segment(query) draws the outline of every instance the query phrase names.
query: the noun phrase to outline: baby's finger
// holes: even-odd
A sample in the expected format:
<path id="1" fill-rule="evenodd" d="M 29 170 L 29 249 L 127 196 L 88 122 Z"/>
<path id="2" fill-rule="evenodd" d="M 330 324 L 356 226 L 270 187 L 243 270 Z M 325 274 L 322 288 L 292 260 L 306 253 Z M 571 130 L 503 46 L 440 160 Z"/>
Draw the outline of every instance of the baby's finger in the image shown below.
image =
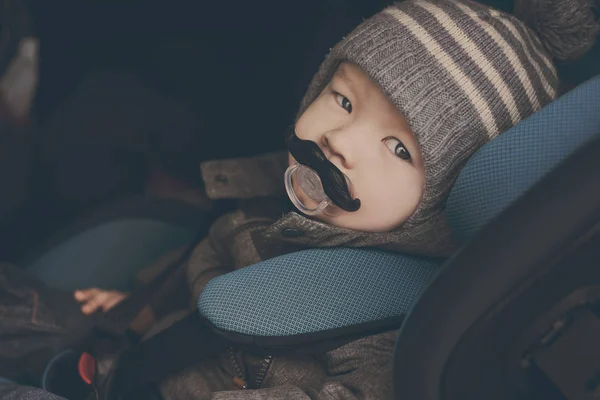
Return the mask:
<path id="1" fill-rule="evenodd" d="M 101 290 L 97 290 L 94 294 L 88 301 L 84 307 L 82 307 L 82 311 L 87 314 L 91 314 L 103 306 L 108 300 L 111 296 L 111 292 Z"/>
<path id="2" fill-rule="evenodd" d="M 81 302 L 84 301 L 88 300 L 93 297 L 97 295 L 100 291 L 99 289 L 95 288 L 88 288 L 90 289 L 77 290 L 74 292 L 74 296 L 76 300 Z"/>
<path id="3" fill-rule="evenodd" d="M 100 306 L 99 302 L 95 298 L 82 305 L 81 309 L 82 313 L 88 315 L 94 313 Z"/>
<path id="4" fill-rule="evenodd" d="M 109 298 L 103 303 L 102 308 L 104 312 L 106 312 L 122 301 L 126 296 L 125 294 L 116 292 L 113 292 Z"/>

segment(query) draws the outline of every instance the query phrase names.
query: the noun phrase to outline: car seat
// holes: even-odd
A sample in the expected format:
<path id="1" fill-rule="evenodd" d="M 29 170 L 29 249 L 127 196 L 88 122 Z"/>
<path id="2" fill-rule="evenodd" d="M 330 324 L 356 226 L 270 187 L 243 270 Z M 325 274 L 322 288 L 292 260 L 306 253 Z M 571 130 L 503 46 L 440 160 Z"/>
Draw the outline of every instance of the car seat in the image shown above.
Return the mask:
<path id="1" fill-rule="evenodd" d="M 198 301 L 199 310 L 218 333 L 237 343 L 270 349 L 327 347 L 353 335 L 398 327 L 406 314 L 395 349 L 395 398 L 426 399 L 593 399 L 600 394 L 600 283 L 600 141 L 600 75 L 569 92 L 477 151 L 461 172 L 447 202 L 447 215 L 457 236 L 467 244 L 444 264 L 437 261 L 367 249 L 311 249 L 268 260 L 211 280 Z"/>
<path id="2" fill-rule="evenodd" d="M 467 244 L 448 261 L 408 256 L 371 249 L 311 249 L 274 258 L 211 280 L 198 301 L 199 312 L 220 336 L 243 345 L 273 351 L 324 351 L 359 336 L 402 326 L 396 347 L 395 380 L 396 398 L 435 399 L 551 398 L 586 399 L 571 390 L 596 390 L 597 375 L 582 367 L 600 366 L 592 351 L 586 352 L 591 358 L 565 373 L 553 350 L 546 351 L 535 342 L 561 344 L 560 332 L 574 332 L 575 336 L 559 348 L 571 350 L 566 344 L 592 348 L 585 337 L 564 327 L 572 326 L 580 331 L 589 322 L 594 329 L 593 309 L 572 306 L 586 304 L 597 298 L 594 285 L 600 283 L 599 273 L 588 265 L 599 258 L 593 247 L 600 248 L 592 227 L 600 221 L 600 187 L 597 183 L 600 170 L 600 75 L 571 91 L 489 143 L 474 154 L 461 173 L 447 202 L 447 213 L 456 234 Z M 570 325 L 555 316 L 560 314 L 575 322 Z M 563 350 L 562 356 L 581 353 Z M 546 333 L 557 340 L 544 341 Z"/>
<path id="3" fill-rule="evenodd" d="M 150 278 L 151 283 L 140 286 L 145 289 L 162 282 L 160 278 L 163 269 L 181 263 L 189 254 L 199 239 L 206 235 L 210 225 L 216 216 L 228 209 L 228 204 L 223 204 L 213 207 L 202 207 L 172 198 L 132 197 L 106 206 L 82 218 L 74 224 L 56 233 L 40 248 L 30 253 L 18 263 L 19 267 L 38 278 L 51 288 L 72 291 L 79 288 L 97 287 L 115 290 L 130 291 L 134 285 Z M 0 375 L 0 383 L 18 384 L 10 381 L 20 376 L 19 384 L 32 384 L 48 390 L 48 382 L 52 382 L 56 372 L 79 356 L 78 349 L 67 348 L 63 346 L 73 345 L 71 336 L 65 334 L 64 341 L 41 340 L 33 352 L 30 345 L 42 336 L 31 335 L 29 342 L 23 344 L 22 359 L 28 356 L 26 365 L 30 372 L 25 376 L 18 375 L 22 372 L 15 364 L 8 377 Z M 52 307 L 63 304 L 59 301 L 49 303 L 43 296 L 38 299 L 41 307 Z M 146 276 L 140 276 L 139 271 L 149 265 L 154 265 Z M 44 362 L 45 357 L 52 357 L 46 365 L 35 363 Z M 153 264 L 160 257 L 159 264 Z"/>

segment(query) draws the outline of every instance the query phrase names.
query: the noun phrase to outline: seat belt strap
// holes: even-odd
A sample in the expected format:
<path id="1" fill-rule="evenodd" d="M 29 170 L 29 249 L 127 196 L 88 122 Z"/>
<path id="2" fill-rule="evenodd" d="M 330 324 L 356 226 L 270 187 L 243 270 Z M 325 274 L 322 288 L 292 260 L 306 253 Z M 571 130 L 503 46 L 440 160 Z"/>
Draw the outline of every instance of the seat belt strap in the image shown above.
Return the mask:
<path id="1" fill-rule="evenodd" d="M 150 302 L 156 292 L 173 272 L 189 259 L 196 245 L 207 236 L 212 222 L 220 215 L 232 209 L 237 203 L 223 200 L 206 212 L 198 224 L 198 230 L 195 237 L 190 244 L 184 253 L 148 283 L 139 287 L 132 291 L 129 296 L 106 313 L 98 313 L 94 315 L 94 324 L 99 330 L 114 336 L 122 336 L 127 330 L 130 324 L 137 316 L 143 307 Z"/>
<path id="2" fill-rule="evenodd" d="M 157 393 L 156 384 L 169 375 L 177 372 L 202 360 L 215 355 L 224 350 L 228 344 L 225 339 L 215 334 L 197 313 L 192 313 L 164 331 L 127 349 L 120 357 L 113 373 L 112 383 L 107 398 L 112 399 L 148 399 L 149 393 Z"/>
<path id="3" fill-rule="evenodd" d="M 97 329 L 113 336 L 121 336 L 126 332 L 130 324 L 137 316 L 145 305 L 147 305 L 166 280 L 171 275 L 188 260 L 197 243 L 206 236 L 208 227 L 203 226 L 183 254 L 171 263 L 160 273 L 148 283 L 137 288 L 125 299 L 107 312 L 94 314 L 94 324 Z"/>

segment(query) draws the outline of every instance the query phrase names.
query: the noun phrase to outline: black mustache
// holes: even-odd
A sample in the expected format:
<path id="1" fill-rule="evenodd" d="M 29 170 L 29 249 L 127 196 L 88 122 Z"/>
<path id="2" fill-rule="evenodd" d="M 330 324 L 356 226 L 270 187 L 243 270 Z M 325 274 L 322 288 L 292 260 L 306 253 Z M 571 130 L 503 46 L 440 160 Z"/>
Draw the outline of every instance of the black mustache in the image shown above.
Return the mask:
<path id="1" fill-rule="evenodd" d="M 348 185 L 344 175 L 334 164 L 330 162 L 316 143 L 312 141 L 298 138 L 293 127 L 290 127 L 286 139 L 287 146 L 291 154 L 298 163 L 305 165 L 313 169 L 318 175 L 321 180 L 325 192 L 335 205 L 348 212 L 353 212 L 359 210 L 361 203 L 359 198 L 353 199 L 350 193 Z"/>

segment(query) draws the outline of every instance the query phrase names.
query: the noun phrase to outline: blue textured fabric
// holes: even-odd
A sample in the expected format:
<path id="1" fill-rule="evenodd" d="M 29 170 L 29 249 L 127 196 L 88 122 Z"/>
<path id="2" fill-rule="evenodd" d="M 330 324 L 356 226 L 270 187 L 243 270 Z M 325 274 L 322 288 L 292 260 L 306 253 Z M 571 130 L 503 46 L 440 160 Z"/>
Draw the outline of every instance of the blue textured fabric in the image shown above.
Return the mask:
<path id="1" fill-rule="evenodd" d="M 574 151 L 592 138 L 600 135 L 600 76 L 569 92 L 483 147 L 471 157 L 459 176 L 449 197 L 446 208 L 447 215 L 453 230 L 458 237 L 465 240 L 474 236 L 481 227 L 513 202 L 529 188 Z"/>
<path id="2" fill-rule="evenodd" d="M 60 244 L 40 257 L 29 265 L 23 266 L 29 271 L 40 278 L 49 286 L 66 290 L 94 287 L 126 291 L 130 290 L 135 272 L 151 263 L 170 250 L 186 244 L 193 240 L 195 233 L 185 228 L 168 224 L 163 222 L 143 219 L 124 219 L 109 222 L 89 229 Z"/>
<path id="3" fill-rule="evenodd" d="M 398 316 L 407 312 L 424 286 L 437 270 L 437 265 L 432 262 L 376 250 L 364 250 L 344 248 L 330 249 L 312 249 L 277 257 L 211 280 L 204 290 L 198 302 L 199 311 L 220 330 L 259 336 L 283 336 L 315 332 Z"/>
<path id="4" fill-rule="evenodd" d="M 42 389 L 28 386 L 24 386 L 13 383 L 5 382 L 0 379 L 0 398 L 3 400 L 68 400 L 63 397 L 57 396 Z"/>

